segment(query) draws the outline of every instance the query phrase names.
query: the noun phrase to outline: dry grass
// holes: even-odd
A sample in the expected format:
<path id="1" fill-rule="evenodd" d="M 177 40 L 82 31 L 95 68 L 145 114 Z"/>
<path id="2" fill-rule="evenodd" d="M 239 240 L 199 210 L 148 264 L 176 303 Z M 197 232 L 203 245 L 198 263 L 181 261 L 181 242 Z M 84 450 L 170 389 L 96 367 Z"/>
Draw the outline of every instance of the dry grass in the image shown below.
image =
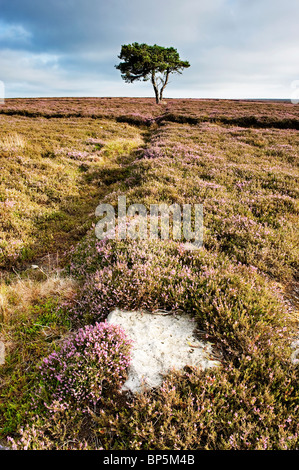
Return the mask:
<path id="1" fill-rule="evenodd" d="M 18 279 L 7 287 L 5 284 L 0 285 L 0 315 L 1 321 L 5 323 L 9 322 L 18 315 L 19 312 L 25 312 L 32 306 L 41 301 L 53 296 L 66 299 L 72 297 L 72 296 L 76 290 L 77 284 L 74 280 L 68 277 L 62 277 L 59 273 L 50 275 L 43 281 L 39 281 L 31 279 Z"/>
<path id="2" fill-rule="evenodd" d="M 6 151 L 12 151 L 20 149 L 24 149 L 26 146 L 26 139 L 21 135 L 17 133 L 15 133 L 7 135 L 0 140 L 0 149 Z"/>

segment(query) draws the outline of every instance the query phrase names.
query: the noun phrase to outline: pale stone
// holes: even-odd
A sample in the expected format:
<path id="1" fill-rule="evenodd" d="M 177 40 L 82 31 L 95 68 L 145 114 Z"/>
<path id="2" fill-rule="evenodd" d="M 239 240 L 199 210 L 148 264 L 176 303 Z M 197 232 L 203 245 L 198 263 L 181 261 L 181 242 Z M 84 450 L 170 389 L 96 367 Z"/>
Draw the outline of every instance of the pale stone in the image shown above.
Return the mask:
<path id="1" fill-rule="evenodd" d="M 180 371 L 186 366 L 196 367 L 202 369 L 219 366 L 220 362 L 211 357 L 213 353 L 211 343 L 199 341 L 194 334 L 195 324 L 189 315 L 166 315 L 160 312 L 154 314 L 136 311 L 125 311 L 116 309 L 109 314 L 107 321 L 113 324 L 117 324 L 122 327 L 126 334 L 133 342 L 131 365 L 128 372 L 128 378 L 122 389 L 137 392 L 141 390 L 159 386 L 162 382 L 165 375 L 173 369 Z"/>

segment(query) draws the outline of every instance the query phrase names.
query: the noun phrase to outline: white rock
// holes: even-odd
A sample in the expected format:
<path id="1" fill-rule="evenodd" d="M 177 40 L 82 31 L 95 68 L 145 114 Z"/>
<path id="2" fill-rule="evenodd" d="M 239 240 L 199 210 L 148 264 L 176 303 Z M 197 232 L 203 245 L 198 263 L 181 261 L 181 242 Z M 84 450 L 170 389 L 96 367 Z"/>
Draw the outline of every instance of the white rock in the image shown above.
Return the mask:
<path id="1" fill-rule="evenodd" d="M 181 370 L 187 365 L 204 369 L 211 367 L 219 366 L 219 361 L 214 360 L 209 357 L 212 352 L 212 344 L 200 341 L 194 336 L 195 322 L 187 315 L 165 315 L 161 312 L 156 314 L 134 311 L 136 312 L 126 311 L 116 309 L 108 315 L 107 322 L 117 324 L 123 328 L 129 338 L 133 340 L 132 357 L 131 365 L 128 372 L 128 378 L 122 389 L 137 392 L 145 388 L 159 387 L 163 380 L 163 376 L 173 369 Z"/>

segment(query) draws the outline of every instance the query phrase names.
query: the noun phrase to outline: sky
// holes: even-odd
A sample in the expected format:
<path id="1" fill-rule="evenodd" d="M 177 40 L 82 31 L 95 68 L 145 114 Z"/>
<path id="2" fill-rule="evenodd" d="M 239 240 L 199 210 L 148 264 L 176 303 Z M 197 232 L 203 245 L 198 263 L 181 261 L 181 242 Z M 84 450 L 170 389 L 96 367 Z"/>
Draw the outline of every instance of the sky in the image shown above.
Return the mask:
<path id="1" fill-rule="evenodd" d="M 173 74 L 164 94 L 166 98 L 226 98 L 231 99 L 254 98 L 290 98 L 299 92 L 299 0 L 293 0 L 91 0 L 0 0 L 0 91 L 7 97 L 55 97 L 70 96 L 153 97 L 153 90 L 150 82 L 124 83 L 115 65 L 119 63 L 121 45 L 136 42 L 177 48 L 182 60 L 188 60 L 191 66 L 183 71 L 182 75 Z"/>

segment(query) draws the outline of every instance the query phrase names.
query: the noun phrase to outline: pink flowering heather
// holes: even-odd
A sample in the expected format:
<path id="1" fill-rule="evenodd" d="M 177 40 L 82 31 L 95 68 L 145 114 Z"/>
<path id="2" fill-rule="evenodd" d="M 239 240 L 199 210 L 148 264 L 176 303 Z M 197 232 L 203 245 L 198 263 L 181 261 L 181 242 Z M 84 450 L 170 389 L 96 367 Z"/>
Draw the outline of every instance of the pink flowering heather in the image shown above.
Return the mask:
<path id="1" fill-rule="evenodd" d="M 96 404 L 101 398 L 104 388 L 117 389 L 124 383 L 126 376 L 126 371 L 130 361 L 130 342 L 126 337 L 122 329 L 118 326 L 102 322 L 93 326 L 89 325 L 80 329 L 64 344 L 59 352 L 54 352 L 44 359 L 40 367 L 42 382 L 42 389 L 47 395 L 50 401 L 56 400 L 70 404 Z"/>

